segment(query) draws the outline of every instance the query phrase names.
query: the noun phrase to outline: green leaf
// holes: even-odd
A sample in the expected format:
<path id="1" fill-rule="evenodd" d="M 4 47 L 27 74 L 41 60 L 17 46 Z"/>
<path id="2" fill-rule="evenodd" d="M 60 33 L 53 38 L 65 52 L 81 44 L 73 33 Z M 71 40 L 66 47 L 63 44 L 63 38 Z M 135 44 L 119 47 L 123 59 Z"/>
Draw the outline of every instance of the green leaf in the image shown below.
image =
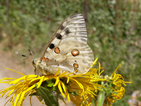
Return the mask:
<path id="1" fill-rule="evenodd" d="M 51 87 L 55 84 L 54 83 L 51 83 L 47 84 L 47 87 Z"/>
<path id="2" fill-rule="evenodd" d="M 59 106 L 58 99 L 51 93 L 53 92 L 50 92 L 47 88 L 40 86 L 41 87 L 37 89 L 37 91 L 44 100 L 45 104 L 48 106 Z"/>

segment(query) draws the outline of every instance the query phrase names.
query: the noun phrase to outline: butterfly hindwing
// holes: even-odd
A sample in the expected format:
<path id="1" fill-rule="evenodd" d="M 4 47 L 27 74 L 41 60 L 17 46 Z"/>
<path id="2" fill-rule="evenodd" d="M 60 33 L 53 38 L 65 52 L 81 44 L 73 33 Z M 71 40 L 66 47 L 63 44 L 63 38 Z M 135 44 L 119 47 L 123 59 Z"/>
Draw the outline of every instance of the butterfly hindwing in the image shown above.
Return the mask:
<path id="1" fill-rule="evenodd" d="M 93 53 L 89 46 L 87 44 L 87 35 L 84 18 L 83 17 L 81 14 L 76 14 L 69 16 L 58 28 L 56 32 L 54 34 L 52 38 L 48 43 L 40 58 L 41 64 L 46 64 L 45 68 L 50 68 L 49 72 L 54 74 L 56 72 L 51 70 L 53 70 L 58 68 L 59 67 L 60 67 L 62 71 L 61 72 L 67 71 L 70 72 L 77 70 L 76 74 L 79 73 L 86 73 L 92 65 L 94 57 L 93 58 Z"/>
<path id="2" fill-rule="evenodd" d="M 70 48 L 66 50 L 67 53 L 67 50 L 69 50 L 70 51 L 66 54 L 66 58 L 67 58 L 65 62 L 70 64 L 72 67 L 73 65 L 73 72 L 76 68 L 77 72 L 75 73 L 86 73 L 89 69 L 91 66 L 93 62 L 93 53 L 91 49 L 90 49 L 88 45 L 84 44 L 86 43 L 71 41 L 73 42 L 69 42 L 71 43 L 69 44 L 73 46 L 68 46 L 68 48 Z M 72 71 L 72 70 L 70 71 L 71 73 Z"/>

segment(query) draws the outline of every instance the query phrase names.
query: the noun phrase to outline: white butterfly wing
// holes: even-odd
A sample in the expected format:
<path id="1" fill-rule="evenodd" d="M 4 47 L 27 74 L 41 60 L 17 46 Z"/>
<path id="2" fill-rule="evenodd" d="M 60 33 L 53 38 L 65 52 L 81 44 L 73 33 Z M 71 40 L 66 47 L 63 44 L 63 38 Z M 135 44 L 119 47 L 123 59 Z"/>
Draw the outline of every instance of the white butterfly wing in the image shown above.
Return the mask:
<path id="1" fill-rule="evenodd" d="M 70 16 L 66 19 L 64 21 L 58 28 L 56 32 L 54 34 L 52 38 L 48 43 L 42 54 L 41 53 L 40 61 L 43 66 L 44 63 L 44 70 L 46 70 L 53 74 L 57 71 L 58 67 L 62 68 L 61 69 L 61 73 L 65 71 L 72 72 L 76 70 L 76 74 L 85 73 L 86 73 L 92 65 L 94 59 L 92 50 L 90 48 L 87 44 L 87 33 L 84 19 L 82 15 L 80 14 L 75 14 Z M 45 71 L 44 74 L 46 73 Z"/>

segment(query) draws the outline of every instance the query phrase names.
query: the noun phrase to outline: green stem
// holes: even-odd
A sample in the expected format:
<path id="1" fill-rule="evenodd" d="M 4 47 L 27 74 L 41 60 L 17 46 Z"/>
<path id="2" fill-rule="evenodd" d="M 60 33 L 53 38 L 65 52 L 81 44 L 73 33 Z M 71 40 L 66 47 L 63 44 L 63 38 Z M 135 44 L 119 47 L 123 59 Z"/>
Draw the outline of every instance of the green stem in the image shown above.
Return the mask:
<path id="1" fill-rule="evenodd" d="M 104 91 L 100 91 L 98 95 L 97 104 L 97 106 L 103 106 L 103 105 L 105 98 L 105 92 Z M 101 82 L 101 84 L 102 86 L 104 82 Z"/>

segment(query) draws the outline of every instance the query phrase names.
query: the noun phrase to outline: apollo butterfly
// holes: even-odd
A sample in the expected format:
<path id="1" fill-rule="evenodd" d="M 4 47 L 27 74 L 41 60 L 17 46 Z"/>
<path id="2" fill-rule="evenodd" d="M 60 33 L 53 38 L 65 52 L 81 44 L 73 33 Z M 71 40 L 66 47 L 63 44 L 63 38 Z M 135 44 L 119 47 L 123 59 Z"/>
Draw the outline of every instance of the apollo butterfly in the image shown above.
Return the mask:
<path id="1" fill-rule="evenodd" d="M 59 67 L 61 69 L 60 74 L 66 71 L 69 72 L 74 72 L 75 70 L 75 74 L 83 74 L 89 71 L 89 69 L 92 65 L 94 58 L 93 53 L 90 47 L 88 46 L 87 41 L 87 33 L 84 19 L 82 15 L 80 14 L 73 14 L 64 20 L 53 35 L 49 42 L 47 44 L 40 56 L 39 58 L 33 59 L 33 61 L 32 62 L 35 68 L 35 73 L 38 75 L 42 75 L 55 74 Z"/>

